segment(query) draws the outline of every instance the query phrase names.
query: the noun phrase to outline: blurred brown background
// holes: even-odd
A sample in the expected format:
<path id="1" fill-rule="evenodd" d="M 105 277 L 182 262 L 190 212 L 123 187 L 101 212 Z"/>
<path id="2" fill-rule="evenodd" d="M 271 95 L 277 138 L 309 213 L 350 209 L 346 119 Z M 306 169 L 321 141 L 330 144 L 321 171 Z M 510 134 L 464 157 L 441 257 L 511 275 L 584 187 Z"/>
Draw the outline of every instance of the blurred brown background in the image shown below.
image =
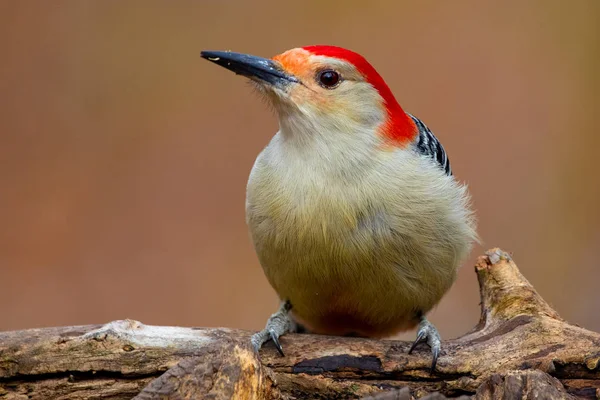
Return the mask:
<path id="1" fill-rule="evenodd" d="M 272 56 L 289 48 L 312 44 L 336 44 L 363 53 L 381 72 L 405 109 L 423 119 L 444 143 L 458 178 L 470 184 L 484 246 L 475 248 L 458 281 L 431 316 L 446 339 L 471 330 L 478 318 L 478 288 L 472 268 L 475 257 L 494 245 L 512 251 L 523 273 L 565 319 L 599 331 L 600 223 L 598 160 L 600 137 L 600 1 L 442 1 L 250 2 L 238 0 L 167 1 L 3 1 L 0 5 L 0 330 L 105 322 L 128 317 L 148 324 L 261 328 L 278 302 L 262 273 L 248 238 L 244 218 L 245 183 L 255 157 L 277 129 L 276 119 L 241 78 L 198 57 L 201 49 L 228 50 Z"/>

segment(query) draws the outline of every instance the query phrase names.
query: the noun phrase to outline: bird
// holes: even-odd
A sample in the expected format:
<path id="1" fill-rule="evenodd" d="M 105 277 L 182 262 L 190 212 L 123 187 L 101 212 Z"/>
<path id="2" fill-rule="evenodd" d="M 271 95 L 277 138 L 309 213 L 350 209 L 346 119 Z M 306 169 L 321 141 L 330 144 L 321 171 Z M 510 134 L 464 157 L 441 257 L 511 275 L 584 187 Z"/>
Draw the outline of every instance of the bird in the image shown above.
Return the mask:
<path id="1" fill-rule="evenodd" d="M 419 343 L 428 343 L 432 353 L 431 371 L 435 370 L 441 349 L 441 336 L 425 315 L 438 304 L 457 278 L 457 271 L 478 239 L 472 202 L 466 185 L 455 178 L 446 151 L 434 134 L 420 119 L 404 111 L 383 78 L 363 56 L 345 48 L 328 45 L 312 45 L 292 49 L 270 58 L 228 51 L 201 51 L 201 57 L 249 79 L 256 90 L 270 103 L 278 119 L 279 129 L 258 156 L 250 172 L 246 190 L 246 220 L 253 245 L 265 276 L 280 298 L 280 308 L 268 319 L 265 329 L 252 335 L 251 342 L 257 352 L 269 340 L 284 355 L 279 338 L 286 333 L 301 331 L 315 334 L 383 338 L 417 327 L 417 337 L 408 352 L 412 352 Z"/>

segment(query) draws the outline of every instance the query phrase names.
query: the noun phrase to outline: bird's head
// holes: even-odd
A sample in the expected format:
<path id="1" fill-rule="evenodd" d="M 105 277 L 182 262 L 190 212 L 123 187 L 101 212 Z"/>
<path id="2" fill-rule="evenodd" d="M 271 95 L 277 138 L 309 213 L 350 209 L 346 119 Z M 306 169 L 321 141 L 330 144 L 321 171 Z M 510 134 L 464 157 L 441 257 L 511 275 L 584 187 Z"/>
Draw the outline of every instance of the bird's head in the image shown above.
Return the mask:
<path id="1" fill-rule="evenodd" d="M 369 62 L 359 54 L 340 47 L 317 45 L 292 49 L 270 59 L 226 51 L 202 51 L 201 56 L 236 73 L 250 78 L 256 85 L 258 89 L 268 97 L 278 113 L 281 125 L 291 131 L 314 132 L 336 132 L 342 135 L 374 135 L 383 142 L 403 146 L 414 138 L 417 130 L 413 121 L 402 109 L 384 80 Z"/>

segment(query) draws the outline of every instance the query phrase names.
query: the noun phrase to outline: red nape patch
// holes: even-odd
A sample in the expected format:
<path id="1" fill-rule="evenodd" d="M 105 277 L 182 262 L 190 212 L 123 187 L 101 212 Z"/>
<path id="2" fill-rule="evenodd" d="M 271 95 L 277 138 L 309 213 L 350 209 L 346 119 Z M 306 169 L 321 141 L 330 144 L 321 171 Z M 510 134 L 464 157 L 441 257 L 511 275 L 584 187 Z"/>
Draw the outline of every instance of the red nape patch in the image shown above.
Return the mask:
<path id="1" fill-rule="evenodd" d="M 414 139 L 417 133 L 417 128 L 413 121 L 403 110 L 399 104 L 388 86 L 383 79 L 375 69 L 364 57 L 357 53 L 340 47 L 324 45 L 305 46 L 303 49 L 314 55 L 330 57 L 347 61 L 354 65 L 360 73 L 364 76 L 366 81 L 372 85 L 379 93 L 383 99 L 388 115 L 388 119 L 383 128 L 383 134 L 392 141 L 403 145 Z"/>

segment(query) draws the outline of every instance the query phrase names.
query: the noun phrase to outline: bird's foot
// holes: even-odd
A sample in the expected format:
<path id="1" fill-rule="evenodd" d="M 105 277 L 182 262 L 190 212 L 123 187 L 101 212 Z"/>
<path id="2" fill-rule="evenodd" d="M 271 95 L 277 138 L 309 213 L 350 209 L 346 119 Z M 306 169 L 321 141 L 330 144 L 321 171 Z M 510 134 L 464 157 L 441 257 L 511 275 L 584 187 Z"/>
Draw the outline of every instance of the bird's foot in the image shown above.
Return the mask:
<path id="1" fill-rule="evenodd" d="M 255 351 L 258 352 L 263 345 L 270 340 L 272 340 L 275 346 L 281 355 L 281 356 L 285 356 L 281 345 L 279 341 L 279 337 L 284 334 L 294 330 L 295 328 L 295 324 L 289 313 L 292 307 L 290 301 L 284 301 L 277 312 L 271 315 L 267 322 L 265 329 L 251 336 L 251 343 Z"/>
<path id="2" fill-rule="evenodd" d="M 420 342 L 425 341 L 430 346 L 433 357 L 431 368 L 431 372 L 434 372 L 441 349 L 441 338 L 435 326 L 431 323 L 423 316 L 420 321 L 417 332 L 417 337 L 410 349 L 408 353 L 411 354 L 414 349 Z"/>

